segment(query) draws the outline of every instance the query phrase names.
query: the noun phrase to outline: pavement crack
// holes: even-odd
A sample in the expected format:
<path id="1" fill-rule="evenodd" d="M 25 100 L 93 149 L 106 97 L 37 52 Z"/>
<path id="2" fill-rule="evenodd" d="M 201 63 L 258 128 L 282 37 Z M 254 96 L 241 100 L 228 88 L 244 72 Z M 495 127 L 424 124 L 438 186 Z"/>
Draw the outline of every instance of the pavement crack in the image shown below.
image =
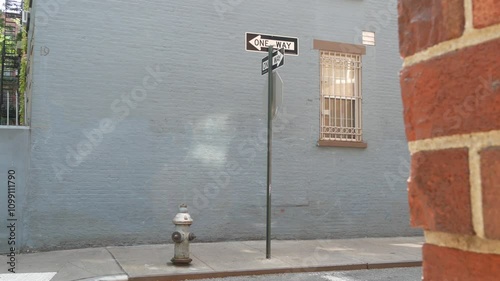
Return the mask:
<path id="1" fill-rule="evenodd" d="M 128 278 L 130 278 L 130 277 L 123 267 L 122 266 L 118 261 L 114 255 L 108 248 L 109 247 L 105 247 L 106 251 L 110 254 L 114 261 L 118 266 L 123 273 L 123 274 L 127 275 Z"/>
<path id="2" fill-rule="evenodd" d="M 87 269 L 83 266 L 78 265 L 72 262 L 68 262 L 68 264 L 72 264 L 71 265 L 83 270 L 83 271 L 93 274 L 95 274 L 95 272 L 93 272 Z"/>
<path id="3" fill-rule="evenodd" d="M 197 259 L 207 266 L 209 268 L 213 270 L 213 271 L 217 271 L 215 269 L 210 266 L 205 262 L 201 259 L 197 257 L 194 253 L 191 252 L 190 254 Z"/>

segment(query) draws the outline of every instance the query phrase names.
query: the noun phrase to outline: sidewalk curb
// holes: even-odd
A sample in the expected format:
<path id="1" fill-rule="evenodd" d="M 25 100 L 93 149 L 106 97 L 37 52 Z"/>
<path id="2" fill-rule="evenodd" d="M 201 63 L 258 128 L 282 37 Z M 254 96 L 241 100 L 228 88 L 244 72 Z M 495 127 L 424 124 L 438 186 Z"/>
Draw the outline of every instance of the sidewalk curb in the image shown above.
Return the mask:
<path id="1" fill-rule="evenodd" d="M 129 280 L 127 275 L 125 274 L 121 274 L 117 275 L 113 275 L 96 277 L 87 278 L 74 280 L 75 281 L 127 281 Z"/>
<path id="2" fill-rule="evenodd" d="M 190 280 L 214 278 L 233 277 L 240 276 L 263 275 L 273 274 L 294 273 L 320 272 L 323 271 L 348 271 L 355 270 L 380 269 L 410 267 L 418 267 L 422 265 L 422 261 L 409 261 L 407 262 L 377 263 L 371 264 L 364 264 L 342 265 L 329 266 L 294 268 L 283 268 L 271 269 L 253 270 L 231 271 L 218 272 L 196 273 L 189 274 L 167 275 L 136 277 L 129 277 L 129 281 L 171 281 Z"/>

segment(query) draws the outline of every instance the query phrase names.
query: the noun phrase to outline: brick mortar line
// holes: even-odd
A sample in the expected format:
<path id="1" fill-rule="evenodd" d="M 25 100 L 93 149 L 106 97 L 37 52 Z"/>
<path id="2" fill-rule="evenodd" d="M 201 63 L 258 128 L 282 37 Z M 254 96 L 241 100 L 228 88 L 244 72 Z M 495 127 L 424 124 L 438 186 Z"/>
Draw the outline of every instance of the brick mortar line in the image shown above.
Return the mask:
<path id="1" fill-rule="evenodd" d="M 484 223 L 483 215 L 482 192 L 481 174 L 480 165 L 480 158 L 479 151 L 482 149 L 474 144 L 469 148 L 469 170 L 470 192 L 472 219 L 473 228 L 476 234 L 477 235 L 482 238 L 485 238 Z"/>
<path id="2" fill-rule="evenodd" d="M 425 151 L 430 151 L 447 149 L 458 148 L 467 148 L 478 151 L 491 146 L 500 146 L 500 129 L 487 132 L 478 132 L 466 134 L 438 137 L 427 139 L 411 141 L 408 144 L 409 150 L 412 155 L 418 152 Z"/>
<path id="3" fill-rule="evenodd" d="M 496 240 L 483 239 L 477 236 L 473 236 L 453 234 L 440 232 L 428 231 L 424 231 L 426 243 L 438 246 L 456 249 L 464 251 L 473 252 L 483 254 L 493 254 L 500 255 L 500 241 Z"/>
<path id="4" fill-rule="evenodd" d="M 442 42 L 439 43 L 405 58 L 403 63 L 403 67 L 408 67 L 415 64 L 432 59 L 451 52 L 461 49 L 484 43 L 491 40 L 500 38 L 497 34 L 500 34 L 500 24 L 496 24 L 491 26 L 479 29 L 464 29 L 464 33 L 461 37 Z"/>
<path id="5" fill-rule="evenodd" d="M 474 30 L 473 23 L 473 4 L 472 0 L 464 0 L 464 10 L 465 24 L 464 33 L 471 32 L 475 31 Z"/>

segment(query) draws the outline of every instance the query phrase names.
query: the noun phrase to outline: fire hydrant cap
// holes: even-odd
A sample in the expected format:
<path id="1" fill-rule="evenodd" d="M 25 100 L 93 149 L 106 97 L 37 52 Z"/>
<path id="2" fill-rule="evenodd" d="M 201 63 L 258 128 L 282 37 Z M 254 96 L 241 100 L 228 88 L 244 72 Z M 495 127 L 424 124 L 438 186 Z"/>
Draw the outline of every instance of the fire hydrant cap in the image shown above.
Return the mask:
<path id="1" fill-rule="evenodd" d="M 189 213 L 188 214 L 187 206 L 184 204 L 183 203 L 180 207 L 179 213 L 177 213 L 173 220 L 173 223 L 176 225 L 191 225 L 193 221 Z"/>

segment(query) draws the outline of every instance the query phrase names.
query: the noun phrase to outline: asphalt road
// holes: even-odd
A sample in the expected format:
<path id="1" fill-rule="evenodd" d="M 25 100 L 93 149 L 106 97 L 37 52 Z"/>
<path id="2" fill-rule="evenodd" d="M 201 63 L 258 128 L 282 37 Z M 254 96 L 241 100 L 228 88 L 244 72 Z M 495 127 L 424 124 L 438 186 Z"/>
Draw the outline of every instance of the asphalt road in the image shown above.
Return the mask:
<path id="1" fill-rule="evenodd" d="M 265 275 L 255 276 L 233 277 L 226 278 L 204 279 L 199 281 L 248 281 L 246 280 L 255 281 L 421 281 L 421 267 L 413 267 L 411 268 L 381 269 L 375 270 L 366 270 L 326 272 L 303 273 L 295 274 L 287 274 Z"/>

